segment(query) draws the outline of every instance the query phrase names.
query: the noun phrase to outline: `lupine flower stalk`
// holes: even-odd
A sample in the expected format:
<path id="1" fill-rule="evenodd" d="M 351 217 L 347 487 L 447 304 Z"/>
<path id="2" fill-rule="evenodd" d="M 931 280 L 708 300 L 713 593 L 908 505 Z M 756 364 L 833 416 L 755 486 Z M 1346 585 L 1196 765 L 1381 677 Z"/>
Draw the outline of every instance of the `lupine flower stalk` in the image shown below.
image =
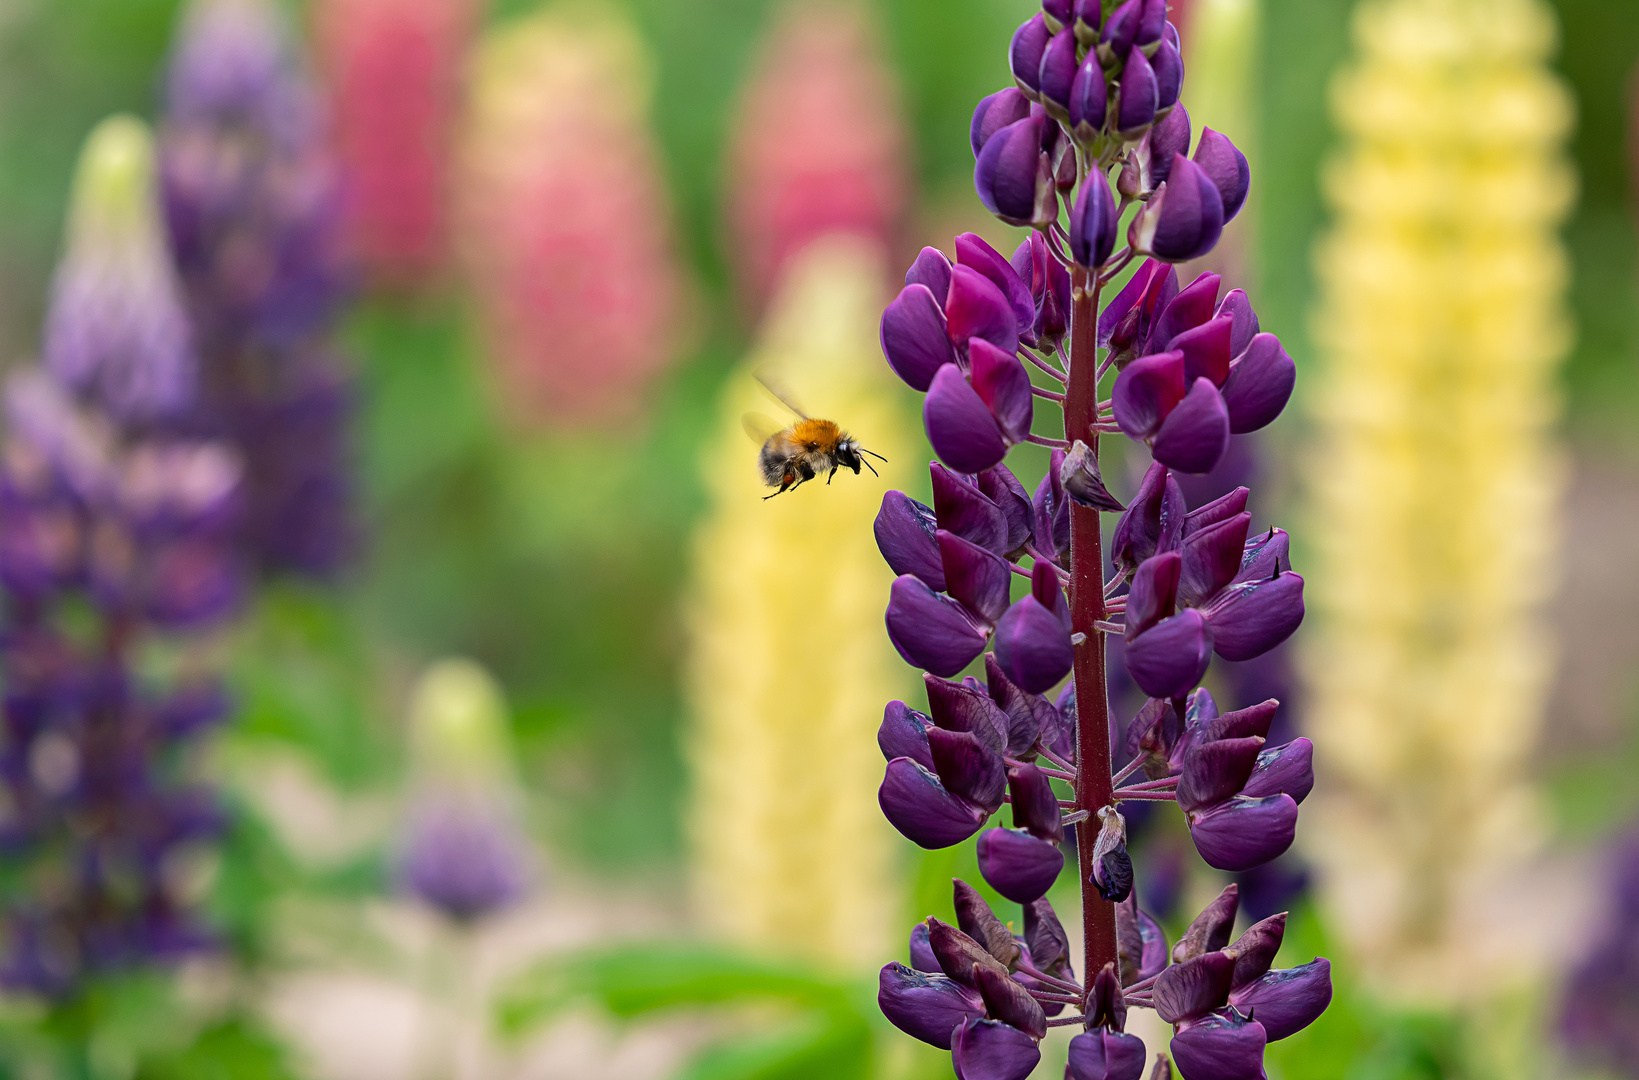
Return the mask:
<path id="1" fill-rule="evenodd" d="M 1540 830 L 1538 801 L 1526 775 L 1540 733 L 1552 654 L 1539 621 L 1561 551 L 1555 526 L 1564 466 L 1551 430 L 1558 412 L 1555 378 L 1568 342 L 1564 295 L 1568 263 L 1556 232 L 1574 192 L 1562 149 L 1571 115 L 1569 96 L 1545 64 L 1555 33 L 1549 9 L 1534 0 L 1374 0 L 1360 7 L 1354 26 L 1356 61 L 1334 86 L 1333 113 L 1346 141 L 1325 176 L 1337 223 L 1318 256 L 1322 295 L 1316 329 L 1328 362 L 1312 403 L 1321 441 L 1312 482 L 1321 621 L 1308 655 L 1309 711 L 1317 741 L 1327 746 L 1326 843 L 1313 848 L 1336 921 L 1368 981 L 1395 998 L 1465 1000 L 1529 978 L 1547 938 L 1506 916 Z"/>
<path id="2" fill-rule="evenodd" d="M 193 776 L 200 738 L 227 714 L 227 701 L 195 644 L 230 612 L 241 591 L 234 528 L 241 492 L 241 459 L 230 445 L 189 435 L 187 423 L 198 399 L 199 359 L 162 227 L 152 138 L 140 120 L 116 116 L 95 128 L 84 147 L 72 189 L 66 248 L 54 278 L 43 338 L 43 366 L 14 370 L 5 384 L 6 437 L 0 467 L 0 578 L 5 604 L 0 643 L 5 692 L 0 739 L 0 869 L 7 883 L 0 920 L 0 985 L 60 1000 L 71 998 L 95 975 L 173 961 L 211 944 L 188 872 L 190 853 L 208 846 L 223 822 L 215 794 Z M 157 646 L 175 655 L 168 677 L 141 660 Z"/>
<path id="3" fill-rule="evenodd" d="M 996 914 L 967 882 L 954 882 L 955 926 L 931 917 L 911 933 L 908 960 L 882 968 L 879 1001 L 888 1018 L 907 1033 L 950 1050 L 960 1080 L 1022 1080 L 1039 1062 L 1038 1043 L 1051 1026 L 1078 1026 L 1066 1075 L 1074 1080 L 1138 1080 L 1146 1066 L 1145 1044 L 1124 1030 L 1130 1008 L 1152 1008 L 1172 1029 L 1169 1058 L 1186 1080 L 1261 1078 L 1264 1045 L 1309 1025 L 1331 1000 L 1329 961 L 1272 969 L 1286 923 L 1282 912 L 1232 938 L 1239 891 L 1230 885 L 1173 944 L 1138 903 L 1122 808 L 1148 802 L 1176 802 L 1206 863 L 1232 873 L 1268 862 L 1288 849 L 1313 778 L 1310 741 L 1268 742 L 1277 701 L 1219 703 L 1199 685 L 1213 659 L 1253 660 L 1287 639 L 1303 619 L 1303 578 L 1293 572 L 1284 530 L 1251 533 L 1248 488 L 1190 508 L 1175 474 L 1209 473 L 1226 454 L 1231 436 L 1262 429 L 1285 408 L 1296 369 L 1274 334 L 1262 331 L 1247 295 L 1208 272 L 1182 284 L 1175 265 L 1207 255 L 1246 200 L 1251 170 L 1231 140 L 1207 127 L 1196 133 L 1182 104 L 1183 56 L 1163 0 L 1045 0 L 1006 52 L 1015 83 L 980 101 L 970 130 L 979 200 L 999 218 L 1032 231 L 1010 258 L 969 233 L 955 238 L 956 261 L 924 248 L 880 322 L 887 362 L 923 399 L 934 505 L 890 491 L 875 522 L 879 548 L 896 573 L 885 617 L 890 640 L 924 675 L 926 703 L 889 702 L 878 737 L 887 764 L 878 804 L 901 833 L 929 849 L 973 838 L 985 881 L 1021 911 Z M 1148 447 L 1153 463 L 1124 502 L 1103 482 L 1099 438 L 1119 432 Z M 1047 893 L 1067 863 L 1062 844 L 1073 827 L 1084 952 L 1075 958 Z M 1126 672 L 1147 698 L 1133 717 L 1111 715 L 1105 640 L 1121 635 Z M 1008 449 L 1026 441 L 1050 447 L 1048 475 L 1028 484 L 1005 465 Z M 1037 434 L 1038 411 L 1063 413 L 1062 436 Z M 1113 769 L 1113 740 L 1120 740 L 1131 763 Z M 1012 825 L 986 826 L 1007 805 Z M 1106 544 L 1101 514 L 1117 514 Z"/>
<path id="4" fill-rule="evenodd" d="M 346 213 L 353 251 L 379 283 L 400 288 L 425 284 L 444 267 L 448 248 L 449 170 L 461 100 L 466 51 L 479 14 L 474 0 L 325 0 L 315 6 L 316 36 L 332 104 L 334 139 L 346 183 Z"/>
<path id="5" fill-rule="evenodd" d="M 248 468 L 242 540 L 261 569 L 323 576 L 337 569 L 355 546 L 346 424 L 351 414 L 352 387 L 329 339 L 334 314 L 347 293 L 340 235 L 340 186 L 327 146 L 322 102 L 297 56 L 273 0 L 196 0 L 185 8 L 170 59 L 161 140 L 161 161 L 167 221 L 198 343 L 202 375 L 194 426 L 240 445 Z"/>
<path id="6" fill-rule="evenodd" d="M 682 289 L 648 115 L 651 64 L 633 30 L 612 14 L 549 8 L 492 32 L 477 48 L 462 143 L 457 195 L 457 239 L 476 298 L 503 411 L 525 428 L 561 421 L 586 422 L 625 418 L 642 401 L 642 390 L 675 356 Z"/>
<path id="7" fill-rule="evenodd" d="M 768 33 L 754 72 L 743 93 L 730 151 L 726 216 L 732 230 L 739 292 L 747 312 L 757 315 L 777 286 L 779 271 L 790 257 L 819 236 L 842 232 L 855 233 L 885 244 L 891 241 L 904 206 L 909 179 L 905 156 L 906 135 L 895 107 L 896 87 L 880 56 L 872 26 L 860 8 L 806 3 L 786 4 Z"/>
<path id="8" fill-rule="evenodd" d="M 852 967 L 871 964 L 889 944 L 901 899 L 893 866 L 894 837 L 870 803 L 879 776 L 871 735 L 880 701 L 905 686 L 903 672 L 879 637 L 879 593 L 890 579 L 868 536 L 845 524 L 870 515 L 883 490 L 870 476 L 840 478 L 815 499 L 784 498 L 764 503 L 756 472 L 724 467 L 723 462 L 747 459 L 754 450 L 741 426 L 747 410 L 770 415 L 780 409 L 750 376 L 773 373 L 812 415 L 836 418 L 889 461 L 877 464 L 887 482 L 905 479 L 911 440 L 901 415 L 888 405 L 893 381 L 874 355 L 873 336 L 888 264 L 885 249 L 856 236 L 839 236 L 811 243 L 789 265 L 754 350 L 725 391 L 713 441 L 702 460 L 710 507 L 695 540 L 687 692 L 694 723 L 687 747 L 694 780 L 689 826 L 699 908 L 719 932 L 744 943 Z"/>

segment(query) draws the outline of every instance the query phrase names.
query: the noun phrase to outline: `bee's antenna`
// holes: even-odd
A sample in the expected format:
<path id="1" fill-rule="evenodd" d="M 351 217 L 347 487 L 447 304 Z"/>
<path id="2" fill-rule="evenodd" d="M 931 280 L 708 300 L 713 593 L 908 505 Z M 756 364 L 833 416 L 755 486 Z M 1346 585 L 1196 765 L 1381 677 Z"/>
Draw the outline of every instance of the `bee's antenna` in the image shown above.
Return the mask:
<path id="1" fill-rule="evenodd" d="M 862 457 L 860 460 L 862 464 L 873 473 L 873 476 L 881 476 L 874 467 L 870 465 L 869 461 Z"/>
<path id="2" fill-rule="evenodd" d="M 864 447 L 859 447 L 859 452 L 863 454 L 867 454 L 885 462 L 888 460 L 885 457 L 881 455 L 863 448 Z"/>

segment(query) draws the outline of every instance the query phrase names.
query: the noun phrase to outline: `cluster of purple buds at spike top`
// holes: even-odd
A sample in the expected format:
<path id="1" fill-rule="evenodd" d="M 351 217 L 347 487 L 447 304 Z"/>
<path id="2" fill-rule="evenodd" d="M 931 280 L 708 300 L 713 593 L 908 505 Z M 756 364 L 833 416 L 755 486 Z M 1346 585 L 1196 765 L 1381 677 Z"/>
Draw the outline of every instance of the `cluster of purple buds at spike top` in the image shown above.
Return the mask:
<path id="1" fill-rule="evenodd" d="M 1109 322 L 1108 343 L 1119 371 L 1111 397 L 1114 421 L 1127 436 L 1147 444 L 1156 461 L 1186 474 L 1208 473 L 1225 455 L 1231 435 L 1256 431 L 1274 420 L 1287 404 L 1295 383 L 1296 367 L 1273 334 L 1263 332 L 1244 292 L 1235 288 L 1219 299 L 1220 276 L 1205 272 L 1181 290 L 1177 288 L 1175 269 L 1152 260 L 1145 263 L 1104 311 Z"/>

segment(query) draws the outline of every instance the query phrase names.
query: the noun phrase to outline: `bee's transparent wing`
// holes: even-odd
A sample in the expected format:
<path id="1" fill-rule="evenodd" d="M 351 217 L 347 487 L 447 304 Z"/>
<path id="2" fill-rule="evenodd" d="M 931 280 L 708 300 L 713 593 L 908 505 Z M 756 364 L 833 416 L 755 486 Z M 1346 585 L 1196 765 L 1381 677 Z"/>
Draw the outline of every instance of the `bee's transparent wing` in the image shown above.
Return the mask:
<path id="1" fill-rule="evenodd" d="M 747 412 L 742 415 L 742 425 L 746 433 L 754 443 L 760 446 L 786 426 L 763 414 L 755 412 Z"/>
<path id="2" fill-rule="evenodd" d="M 768 393 L 798 417 L 804 419 L 809 419 L 809 414 L 797 404 L 788 387 L 775 375 L 766 368 L 756 372 L 755 377 Z"/>

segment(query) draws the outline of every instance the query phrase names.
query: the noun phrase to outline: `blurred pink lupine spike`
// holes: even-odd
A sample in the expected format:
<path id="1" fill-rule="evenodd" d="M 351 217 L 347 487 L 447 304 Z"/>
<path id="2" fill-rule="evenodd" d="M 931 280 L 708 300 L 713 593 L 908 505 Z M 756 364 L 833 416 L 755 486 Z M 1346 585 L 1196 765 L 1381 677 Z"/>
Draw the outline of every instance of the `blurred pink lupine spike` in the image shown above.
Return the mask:
<path id="1" fill-rule="evenodd" d="M 347 178 L 349 239 L 358 258 L 380 284 L 402 288 L 423 283 L 443 267 L 448 249 L 448 170 L 460 100 L 467 45 L 476 22 L 476 0 L 320 0 L 313 9 L 318 50 L 330 91 L 335 144 Z"/>
<path id="2" fill-rule="evenodd" d="M 582 8 L 570 14 L 550 9 L 511 23 L 486 38 L 475 59 L 457 192 L 457 240 L 469 273 L 502 407 L 513 421 L 527 427 L 564 421 L 581 423 L 617 420 L 639 411 L 645 385 L 677 354 L 681 291 L 656 146 L 648 127 L 650 57 L 627 24 Z"/>
<path id="3" fill-rule="evenodd" d="M 890 244 L 907 200 L 906 141 L 893 77 L 883 63 L 873 27 L 859 8 L 800 2 L 787 5 L 768 31 L 742 95 L 729 150 L 727 219 L 742 308 L 753 317 L 759 316 L 789 258 L 813 240 L 829 233 L 851 232 Z"/>

